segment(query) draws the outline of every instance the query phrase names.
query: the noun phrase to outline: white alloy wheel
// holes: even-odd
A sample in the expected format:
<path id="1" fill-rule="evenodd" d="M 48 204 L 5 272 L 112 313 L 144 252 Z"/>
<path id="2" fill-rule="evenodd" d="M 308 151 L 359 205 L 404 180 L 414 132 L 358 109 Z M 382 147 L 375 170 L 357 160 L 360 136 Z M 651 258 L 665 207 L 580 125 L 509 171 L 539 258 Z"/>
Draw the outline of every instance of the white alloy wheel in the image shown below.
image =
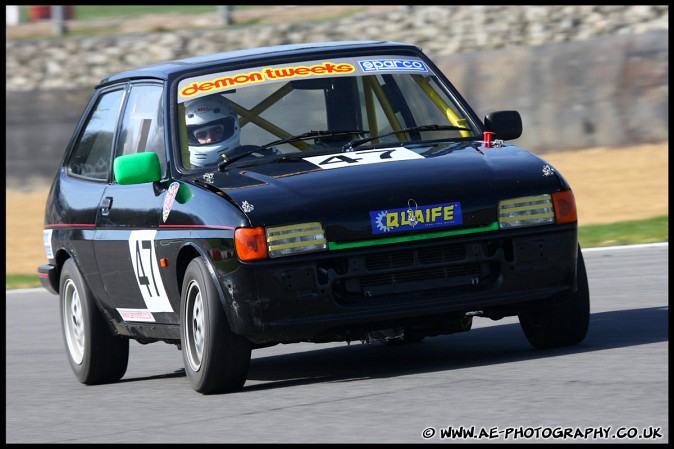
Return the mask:
<path id="1" fill-rule="evenodd" d="M 186 322 L 187 326 L 186 333 L 187 340 L 186 345 L 186 349 L 190 366 L 195 371 L 199 371 L 202 361 L 204 346 L 204 313 L 202 295 L 198 283 L 193 279 L 187 287 L 186 308 L 185 312 L 187 316 Z"/>
<path id="2" fill-rule="evenodd" d="M 63 323 L 68 350 L 74 363 L 81 364 L 84 356 L 85 344 L 84 319 L 79 293 L 75 284 L 72 279 L 68 279 L 64 286 L 63 319 Z"/>

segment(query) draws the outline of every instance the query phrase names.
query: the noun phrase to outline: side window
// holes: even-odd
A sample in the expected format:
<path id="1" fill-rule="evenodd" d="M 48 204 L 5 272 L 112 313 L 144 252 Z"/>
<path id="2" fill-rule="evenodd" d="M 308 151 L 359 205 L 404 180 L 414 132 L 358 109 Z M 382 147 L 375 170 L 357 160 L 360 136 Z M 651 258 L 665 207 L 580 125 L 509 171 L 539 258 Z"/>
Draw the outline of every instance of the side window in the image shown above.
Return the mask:
<path id="1" fill-rule="evenodd" d="M 166 159 L 166 149 L 165 145 L 162 97 L 163 87 L 156 85 L 134 85 L 131 89 L 128 101 L 123 114 L 121 131 L 117 146 L 117 156 L 143 152 L 155 152 L 159 157 L 163 174 L 165 173 Z"/>
<path id="2" fill-rule="evenodd" d="M 118 90 L 101 95 L 85 125 L 84 130 L 76 144 L 68 163 L 67 170 L 69 174 L 96 180 L 107 181 L 111 168 L 111 158 L 113 139 L 117 125 L 119 113 L 124 94 L 124 90 Z"/>

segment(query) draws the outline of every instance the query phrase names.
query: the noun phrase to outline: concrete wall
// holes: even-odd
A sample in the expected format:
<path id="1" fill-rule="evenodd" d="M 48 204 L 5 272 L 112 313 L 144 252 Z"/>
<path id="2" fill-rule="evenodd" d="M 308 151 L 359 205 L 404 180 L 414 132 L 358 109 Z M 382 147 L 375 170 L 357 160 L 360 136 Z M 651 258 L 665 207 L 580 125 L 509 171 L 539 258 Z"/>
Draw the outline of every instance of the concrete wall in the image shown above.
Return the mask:
<path id="1" fill-rule="evenodd" d="M 555 150 L 577 149 L 598 146 L 619 146 L 666 141 L 668 136 L 668 30 L 663 30 L 631 35 L 607 36 L 583 41 L 477 52 L 437 58 L 442 70 L 459 89 L 481 118 L 489 111 L 501 109 L 516 109 L 522 114 L 525 133 L 515 143 L 537 153 Z"/>
<path id="2" fill-rule="evenodd" d="M 50 181 L 94 85 L 108 73 L 165 60 L 208 53 L 267 45 L 327 40 L 382 39 L 413 43 L 423 47 L 481 116 L 496 109 L 517 109 L 523 115 L 524 135 L 514 143 L 538 153 L 603 145 L 619 146 L 665 141 L 668 134 L 668 6 L 619 5 L 609 6 L 563 5 L 558 6 L 420 6 L 376 14 L 364 14 L 325 23 L 296 22 L 223 29 L 48 40 L 6 42 L 6 170 L 8 187 Z"/>

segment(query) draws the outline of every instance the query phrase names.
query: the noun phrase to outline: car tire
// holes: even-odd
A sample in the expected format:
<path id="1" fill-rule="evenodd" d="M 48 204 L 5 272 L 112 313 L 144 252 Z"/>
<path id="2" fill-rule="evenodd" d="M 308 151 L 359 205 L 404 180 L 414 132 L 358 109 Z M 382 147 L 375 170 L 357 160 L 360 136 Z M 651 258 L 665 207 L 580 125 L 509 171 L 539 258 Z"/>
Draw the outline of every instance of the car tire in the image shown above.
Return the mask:
<path id="1" fill-rule="evenodd" d="M 557 306 L 520 314 L 519 319 L 521 326 L 528 341 L 534 348 L 542 349 L 574 345 L 582 341 L 585 337 L 589 328 L 590 305 L 590 299 L 587 273 L 580 247 L 579 246 L 577 261 L 577 290 Z"/>
<path id="2" fill-rule="evenodd" d="M 129 338 L 113 334 L 103 315 L 96 305 L 93 294 L 86 284 L 75 263 L 72 259 L 67 259 L 61 271 L 59 290 L 60 312 L 62 333 L 70 365 L 77 379 L 83 384 L 92 385 L 116 382 L 123 377 L 127 369 L 129 352 Z"/>
<path id="3" fill-rule="evenodd" d="M 247 339 L 232 332 L 230 328 L 216 288 L 205 262 L 199 257 L 190 262 L 185 273 L 181 298 L 180 313 L 181 347 L 186 374 L 194 390 L 203 394 L 215 394 L 233 392 L 241 390 L 247 378 L 251 356 L 251 344 Z"/>

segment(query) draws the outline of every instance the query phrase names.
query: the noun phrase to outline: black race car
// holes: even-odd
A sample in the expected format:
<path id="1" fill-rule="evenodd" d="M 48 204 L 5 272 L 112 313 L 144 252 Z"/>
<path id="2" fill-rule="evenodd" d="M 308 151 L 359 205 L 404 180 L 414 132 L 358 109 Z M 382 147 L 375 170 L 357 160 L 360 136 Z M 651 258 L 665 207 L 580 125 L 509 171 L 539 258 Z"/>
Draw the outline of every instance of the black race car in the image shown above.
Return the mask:
<path id="1" fill-rule="evenodd" d="M 196 391 L 206 394 L 241 390 L 246 380 L 252 350 L 280 343 L 349 341 L 416 342 L 426 337 L 470 330 L 473 317 L 499 318 L 517 315 L 527 339 L 536 349 L 576 344 L 585 339 L 589 320 L 589 293 L 585 267 L 577 238 L 577 218 L 573 192 L 561 174 L 542 158 L 506 142 L 520 137 L 523 124 L 517 111 L 496 111 L 481 120 L 431 60 L 414 45 L 381 41 L 356 41 L 291 45 L 245 50 L 172 61 L 116 74 L 100 81 L 66 150 L 46 203 L 44 242 L 48 263 L 37 268 L 44 288 L 60 296 L 61 323 L 69 361 L 78 380 L 85 384 L 114 383 L 125 375 L 131 338 L 141 343 L 163 341 L 181 348 L 187 377 Z"/>

